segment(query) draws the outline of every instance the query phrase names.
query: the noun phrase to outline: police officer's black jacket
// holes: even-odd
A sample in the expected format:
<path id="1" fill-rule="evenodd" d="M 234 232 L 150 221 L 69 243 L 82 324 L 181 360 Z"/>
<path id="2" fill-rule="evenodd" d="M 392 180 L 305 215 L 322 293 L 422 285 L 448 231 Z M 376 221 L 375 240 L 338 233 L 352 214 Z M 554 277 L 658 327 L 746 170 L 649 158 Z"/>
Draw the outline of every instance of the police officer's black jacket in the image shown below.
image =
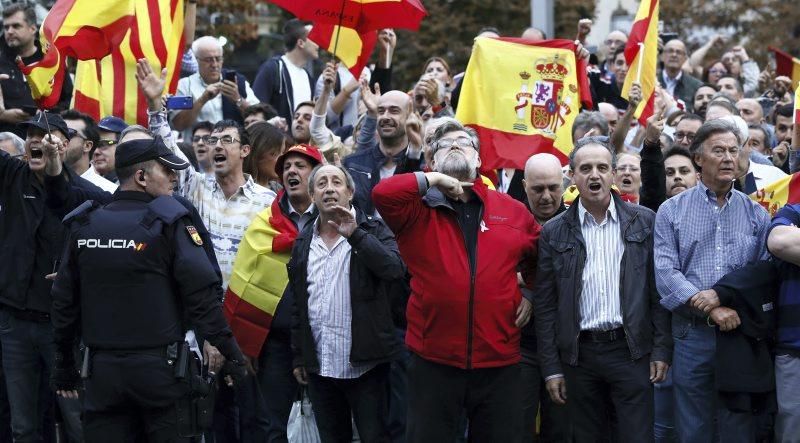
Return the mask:
<path id="1" fill-rule="evenodd" d="M 0 224 L 0 262 L 3 266 L 0 270 L 0 304 L 18 310 L 31 310 L 48 314 L 50 310 L 50 290 L 52 283 L 44 277 L 53 271 L 62 251 L 65 230 L 58 217 L 48 211 L 45 204 L 46 191 L 26 162 L 12 157 L 5 152 L 0 151 Z M 76 176 L 72 179 L 76 186 L 87 190 L 95 186 L 89 182 Z"/>
<path id="2" fill-rule="evenodd" d="M 74 174 L 68 174 L 68 169 L 65 165 L 63 174 L 56 176 L 46 176 L 44 182 L 47 197 L 46 201 L 47 207 L 60 218 L 62 218 L 86 201 L 92 200 L 102 204 L 109 203 L 113 198 L 113 194 L 93 185 L 90 187 L 80 186 L 78 181 L 73 178 Z M 188 215 L 192 224 L 197 230 L 203 242 L 203 247 L 221 282 L 221 272 L 213 248 L 210 236 L 197 210 L 191 202 L 184 197 L 174 194 L 174 198 L 189 211 Z M 219 291 L 219 298 L 222 299 L 222 287 Z"/>
<path id="3" fill-rule="evenodd" d="M 402 348 L 395 334 L 395 326 L 392 320 L 389 283 L 404 278 L 406 270 L 393 235 L 381 220 L 367 216 L 356 208 L 357 228 L 348 240 L 352 250 L 350 258 L 350 292 L 352 311 L 351 333 L 352 341 L 350 356 L 351 363 L 380 363 L 389 361 L 397 357 Z M 289 283 L 286 290 L 293 292 L 294 304 L 292 323 L 292 335 L 293 367 L 302 367 L 311 372 L 319 372 L 319 363 L 308 315 L 308 286 L 307 281 L 308 259 L 315 223 L 309 223 L 297 238 L 288 265 Z"/>
<path id="4" fill-rule="evenodd" d="M 53 289 L 53 313 L 54 337 L 59 349 L 68 349 L 79 334 L 87 346 L 96 349 L 131 349 L 154 348 L 183 340 L 185 328 L 182 324 L 185 311 L 194 328 L 229 358 L 240 359 L 241 354 L 224 319 L 216 291 L 219 281 L 191 226 L 184 221 L 188 210 L 170 196 L 154 198 L 143 192 L 117 191 L 110 203 L 102 207 L 93 202 L 86 202 L 64 219 L 69 228 L 67 244 Z"/>

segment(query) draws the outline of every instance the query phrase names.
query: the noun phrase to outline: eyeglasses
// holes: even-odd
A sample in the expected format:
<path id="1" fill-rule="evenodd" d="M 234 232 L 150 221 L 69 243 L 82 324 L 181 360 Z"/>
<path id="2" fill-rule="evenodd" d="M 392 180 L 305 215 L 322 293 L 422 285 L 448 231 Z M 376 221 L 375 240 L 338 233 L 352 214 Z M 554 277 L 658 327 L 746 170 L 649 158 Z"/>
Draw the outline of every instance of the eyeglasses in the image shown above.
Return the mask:
<path id="1" fill-rule="evenodd" d="M 214 57 L 209 57 L 197 58 L 198 61 L 208 64 L 215 63 L 222 63 L 224 58 L 223 56 L 212 56 Z"/>
<path id="2" fill-rule="evenodd" d="M 696 135 L 694 133 L 684 132 L 676 132 L 674 135 L 676 141 L 680 140 L 685 138 L 689 143 L 691 143 Z"/>
<path id="3" fill-rule="evenodd" d="M 196 143 L 202 141 L 205 143 L 207 140 L 209 136 L 208 135 L 202 136 L 198 136 L 196 135 L 192 137 L 192 141 Z"/>
<path id="4" fill-rule="evenodd" d="M 113 146 L 117 144 L 117 140 L 99 140 L 97 146 L 97 147 L 102 149 L 107 148 Z"/>
<path id="5" fill-rule="evenodd" d="M 635 166 L 629 165 L 625 165 L 623 166 L 617 166 L 616 168 L 616 172 L 623 173 L 627 171 L 629 171 L 632 173 L 636 173 L 640 172 L 640 168 Z"/>
<path id="6" fill-rule="evenodd" d="M 224 146 L 228 146 L 235 142 L 240 142 L 240 140 L 236 139 L 229 135 L 226 135 L 221 137 L 211 136 L 204 136 L 203 139 L 205 143 L 212 146 L 216 146 L 219 141 Z"/>
<path id="7" fill-rule="evenodd" d="M 475 146 L 471 138 L 465 137 L 459 137 L 455 139 L 443 139 L 436 142 L 435 147 L 435 152 L 441 149 L 450 149 L 453 145 L 457 145 L 460 148 L 465 148 L 469 147 L 474 148 Z"/>

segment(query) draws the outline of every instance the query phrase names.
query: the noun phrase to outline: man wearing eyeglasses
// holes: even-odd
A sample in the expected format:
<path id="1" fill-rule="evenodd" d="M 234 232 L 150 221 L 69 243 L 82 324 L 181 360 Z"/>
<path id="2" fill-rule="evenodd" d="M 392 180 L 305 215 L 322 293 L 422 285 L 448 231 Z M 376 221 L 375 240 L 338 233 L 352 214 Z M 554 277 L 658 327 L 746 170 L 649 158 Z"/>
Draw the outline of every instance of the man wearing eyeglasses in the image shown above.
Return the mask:
<path id="1" fill-rule="evenodd" d="M 698 79 L 684 72 L 682 68 L 687 59 L 686 47 L 684 43 L 676 38 L 666 43 L 663 48 L 661 56 L 661 61 L 663 64 L 663 69 L 658 78 L 662 87 L 677 100 L 682 100 L 685 105 L 687 110 L 691 111 L 693 106 L 695 92 L 703 83 Z"/>
<path id="2" fill-rule="evenodd" d="M 100 142 L 100 138 L 97 126 L 92 118 L 86 114 L 71 109 L 63 112 L 62 116 L 70 132 L 70 140 L 66 147 L 64 162 L 72 171 L 102 189 L 112 193 L 117 189 L 117 185 L 99 174 L 91 163 L 91 158 Z"/>
<path id="3" fill-rule="evenodd" d="M 119 117 L 111 116 L 107 116 L 100 120 L 98 124 L 99 139 L 92 155 L 92 160 L 95 170 L 103 177 L 115 183 L 118 182 L 115 171 L 115 159 L 116 145 L 123 130 L 127 128 L 127 123 Z"/>
<path id="4" fill-rule="evenodd" d="M 520 329 L 530 320 L 531 303 L 518 286 L 517 269 L 521 263 L 528 277 L 533 265 L 526 260 L 535 258 L 539 227 L 523 204 L 486 187 L 479 175 L 479 143 L 475 132 L 453 120 L 444 123 L 435 130 L 431 140 L 432 172 L 394 175 L 379 182 L 372 191 L 375 206 L 396 236 L 398 245 L 411 277 L 411 294 L 408 301 L 406 343 L 411 353 L 408 365 L 408 413 L 406 438 L 409 443 L 454 440 L 459 432 L 462 411 L 467 410 L 470 439 L 475 442 L 511 442 L 517 440 L 517 424 L 520 418 Z"/>
<path id="5" fill-rule="evenodd" d="M 198 62 L 198 72 L 179 80 L 176 95 L 193 97 L 193 105 L 191 109 L 176 111 L 171 112 L 172 122 L 175 130 L 183 131 L 183 140 L 188 141 L 192 139 L 191 130 L 194 124 L 201 121 L 208 121 L 213 124 L 223 120 L 232 120 L 241 125 L 244 123 L 243 112 L 247 107 L 258 103 L 259 101 L 244 76 L 223 68 L 224 64 L 223 49 L 218 39 L 210 36 L 205 36 L 193 41 L 192 50 Z M 229 79 L 228 75 L 234 75 L 235 81 Z"/>

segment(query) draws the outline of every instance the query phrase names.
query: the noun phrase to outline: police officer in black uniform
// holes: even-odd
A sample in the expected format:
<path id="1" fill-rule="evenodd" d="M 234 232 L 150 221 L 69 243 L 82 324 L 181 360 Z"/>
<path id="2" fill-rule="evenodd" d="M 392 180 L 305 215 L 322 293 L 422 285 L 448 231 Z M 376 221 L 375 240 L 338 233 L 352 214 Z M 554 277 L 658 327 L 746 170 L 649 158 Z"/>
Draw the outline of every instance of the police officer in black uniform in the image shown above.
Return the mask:
<path id="1" fill-rule="evenodd" d="M 121 185 L 111 202 L 102 207 L 92 202 L 85 203 L 64 218 L 70 232 L 53 291 L 53 322 L 55 329 L 56 352 L 52 383 L 59 395 L 74 397 L 80 381 L 74 351 L 80 337 L 87 350 L 83 355 L 80 374 L 84 379 L 84 433 L 87 442 L 125 441 L 132 435 L 144 433 L 149 441 L 184 441 L 185 401 L 192 388 L 191 361 L 183 333 L 192 328 L 212 343 L 228 359 L 224 371 L 231 375 L 234 382 L 245 374 L 243 357 L 223 316 L 218 295 L 220 282 L 201 246 L 202 241 L 186 216 L 188 210 L 170 196 L 177 179 L 175 171 L 188 167 L 188 163 L 175 156 L 159 138 L 124 142 L 117 147 L 115 166 Z"/>

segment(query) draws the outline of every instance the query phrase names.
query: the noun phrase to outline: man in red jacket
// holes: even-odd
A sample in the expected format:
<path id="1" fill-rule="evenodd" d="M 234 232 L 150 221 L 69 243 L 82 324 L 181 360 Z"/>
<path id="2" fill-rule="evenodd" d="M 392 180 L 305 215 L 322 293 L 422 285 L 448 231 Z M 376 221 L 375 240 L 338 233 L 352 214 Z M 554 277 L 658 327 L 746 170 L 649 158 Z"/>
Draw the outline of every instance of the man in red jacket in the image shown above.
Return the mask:
<path id="1" fill-rule="evenodd" d="M 470 440 L 476 442 L 514 441 L 521 397 L 519 391 L 520 329 L 531 317 L 531 304 L 518 287 L 516 274 L 518 265 L 525 259 L 527 270 L 535 256 L 539 227 L 524 205 L 503 194 L 487 189 L 478 175 L 478 140 L 474 131 L 453 120 L 440 126 L 433 134 L 431 172 L 398 175 L 381 181 L 373 190 L 373 203 L 396 236 L 401 253 L 411 275 L 411 295 L 408 303 L 406 344 L 412 353 L 408 369 L 408 442 L 452 441 L 458 432 L 458 422 L 464 409 L 468 413 Z"/>

